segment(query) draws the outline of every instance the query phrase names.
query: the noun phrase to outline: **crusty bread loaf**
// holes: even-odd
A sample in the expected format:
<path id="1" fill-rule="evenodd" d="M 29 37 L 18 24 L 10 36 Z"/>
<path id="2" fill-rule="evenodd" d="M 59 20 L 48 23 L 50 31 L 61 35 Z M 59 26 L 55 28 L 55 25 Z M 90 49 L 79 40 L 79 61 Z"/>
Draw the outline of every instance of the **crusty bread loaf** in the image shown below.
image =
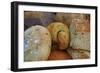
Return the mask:
<path id="1" fill-rule="evenodd" d="M 59 49 L 63 50 L 67 48 L 68 48 L 69 44 L 69 31 L 68 27 L 64 24 L 60 22 L 54 22 L 48 25 L 48 30 L 50 31 L 53 43 L 57 43 Z"/>
<path id="2" fill-rule="evenodd" d="M 46 28 L 42 26 L 36 25 L 37 26 L 33 26 L 26 30 L 24 34 L 24 61 L 38 61 L 47 60 L 51 50 L 51 36 L 49 32 Z"/>
<path id="3" fill-rule="evenodd" d="M 88 50 L 89 52 L 90 48 L 90 24 L 86 21 L 83 19 L 84 20 L 77 19 L 76 20 L 75 19 L 71 25 L 70 23 L 70 36 L 71 40 L 70 45 L 73 49 L 76 48 L 74 49 L 79 49 Z"/>
<path id="4" fill-rule="evenodd" d="M 90 52 L 85 50 L 78 49 L 74 49 L 70 48 L 66 50 L 68 51 L 67 52 L 71 55 L 73 59 L 86 59 L 90 58 Z"/>

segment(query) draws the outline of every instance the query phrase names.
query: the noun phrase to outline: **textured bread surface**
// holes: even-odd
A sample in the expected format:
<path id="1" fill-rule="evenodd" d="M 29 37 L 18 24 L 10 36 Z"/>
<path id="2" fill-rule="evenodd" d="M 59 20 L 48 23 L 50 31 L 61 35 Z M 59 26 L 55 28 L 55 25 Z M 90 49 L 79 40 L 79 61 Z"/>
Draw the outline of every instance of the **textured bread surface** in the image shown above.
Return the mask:
<path id="1" fill-rule="evenodd" d="M 24 61 L 38 61 L 47 60 L 51 50 L 51 36 L 49 32 L 46 28 L 42 26 L 36 25 L 37 26 L 33 26 L 26 30 L 24 34 L 25 34 L 24 37 L 24 41 L 25 39 L 24 44 L 25 42 L 24 47 Z"/>

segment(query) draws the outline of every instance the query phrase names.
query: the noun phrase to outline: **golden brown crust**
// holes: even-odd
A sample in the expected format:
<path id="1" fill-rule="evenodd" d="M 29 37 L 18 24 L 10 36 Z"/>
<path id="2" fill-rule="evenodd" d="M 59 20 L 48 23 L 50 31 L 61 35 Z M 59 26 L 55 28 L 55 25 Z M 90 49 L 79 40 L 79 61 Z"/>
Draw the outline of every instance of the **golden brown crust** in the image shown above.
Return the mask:
<path id="1" fill-rule="evenodd" d="M 58 43 L 56 44 L 60 47 L 58 48 L 62 50 L 68 48 L 69 42 L 69 31 L 68 27 L 64 24 L 60 22 L 55 22 L 48 25 L 48 30 L 50 31 L 53 43 Z"/>

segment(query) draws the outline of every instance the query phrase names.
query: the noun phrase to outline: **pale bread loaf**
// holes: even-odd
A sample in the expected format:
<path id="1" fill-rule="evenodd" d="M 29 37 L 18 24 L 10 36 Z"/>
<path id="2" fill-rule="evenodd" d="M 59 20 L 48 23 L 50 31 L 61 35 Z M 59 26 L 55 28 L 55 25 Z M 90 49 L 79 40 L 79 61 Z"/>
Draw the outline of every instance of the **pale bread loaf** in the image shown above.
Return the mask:
<path id="1" fill-rule="evenodd" d="M 36 25 L 37 26 L 33 26 L 26 30 L 24 34 L 24 61 L 38 61 L 47 60 L 51 50 L 51 36 L 49 32 L 46 28 L 42 26 Z"/>
<path id="2" fill-rule="evenodd" d="M 71 38 L 70 46 L 74 49 L 75 48 L 75 49 L 83 49 L 83 50 L 87 50 L 90 51 L 90 24 L 89 23 L 87 23 L 87 21 L 85 21 L 83 22 L 83 20 L 82 21 L 79 19 L 79 20 L 76 20 L 76 22 L 75 21 L 70 25 L 70 38 Z M 81 23 L 82 22 L 82 23 Z"/>

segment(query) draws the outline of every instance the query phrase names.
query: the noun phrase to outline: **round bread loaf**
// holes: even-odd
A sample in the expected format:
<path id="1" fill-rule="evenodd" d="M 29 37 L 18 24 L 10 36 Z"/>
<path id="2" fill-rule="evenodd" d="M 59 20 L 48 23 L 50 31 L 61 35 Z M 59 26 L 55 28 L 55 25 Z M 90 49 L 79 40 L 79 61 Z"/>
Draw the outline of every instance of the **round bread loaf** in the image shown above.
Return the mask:
<path id="1" fill-rule="evenodd" d="M 69 31 L 68 27 L 64 24 L 59 22 L 55 22 L 48 25 L 48 30 L 50 31 L 53 43 L 56 43 L 57 44 L 59 49 L 62 50 L 67 48 L 69 44 Z"/>
<path id="2" fill-rule="evenodd" d="M 24 61 L 38 61 L 47 60 L 51 50 L 51 36 L 49 32 L 46 28 L 42 26 L 36 25 L 37 26 L 33 26 L 26 30 L 24 34 Z"/>

